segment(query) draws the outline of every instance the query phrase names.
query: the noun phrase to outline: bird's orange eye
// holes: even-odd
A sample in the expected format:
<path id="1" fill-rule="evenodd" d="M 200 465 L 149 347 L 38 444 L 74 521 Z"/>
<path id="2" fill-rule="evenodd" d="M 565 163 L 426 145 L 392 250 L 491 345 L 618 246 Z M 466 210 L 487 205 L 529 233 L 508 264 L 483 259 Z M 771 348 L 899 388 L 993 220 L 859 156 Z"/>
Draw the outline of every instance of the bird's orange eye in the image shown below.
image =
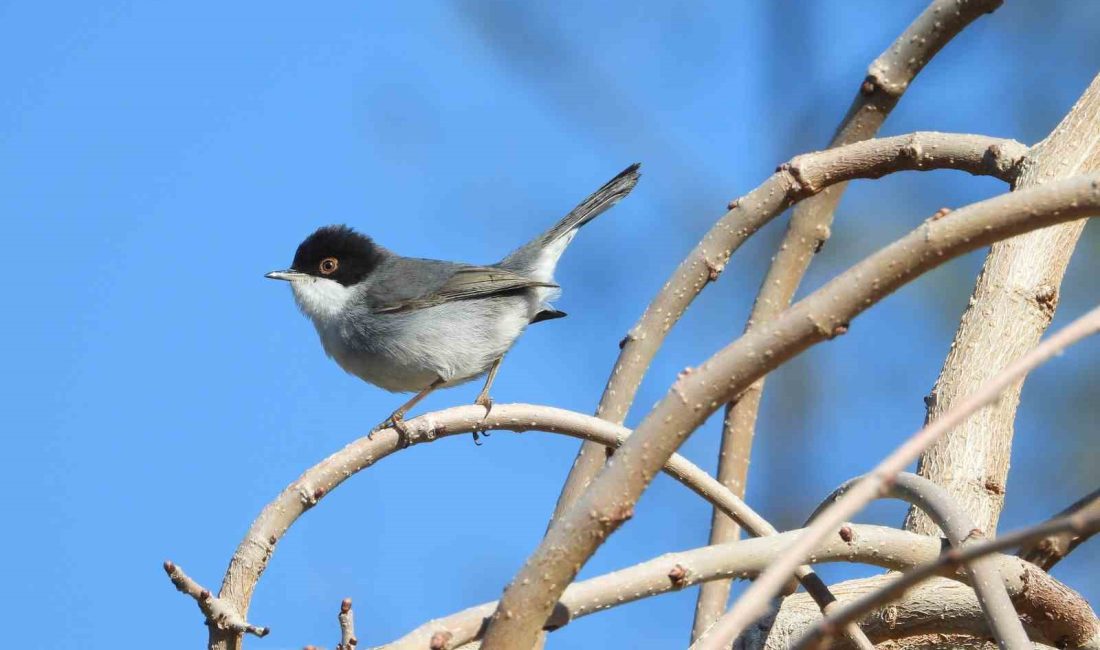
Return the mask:
<path id="1" fill-rule="evenodd" d="M 321 273 L 325 275 L 330 275 L 336 271 L 338 267 L 338 260 L 334 257 L 329 257 L 321 260 L 319 267 Z"/>

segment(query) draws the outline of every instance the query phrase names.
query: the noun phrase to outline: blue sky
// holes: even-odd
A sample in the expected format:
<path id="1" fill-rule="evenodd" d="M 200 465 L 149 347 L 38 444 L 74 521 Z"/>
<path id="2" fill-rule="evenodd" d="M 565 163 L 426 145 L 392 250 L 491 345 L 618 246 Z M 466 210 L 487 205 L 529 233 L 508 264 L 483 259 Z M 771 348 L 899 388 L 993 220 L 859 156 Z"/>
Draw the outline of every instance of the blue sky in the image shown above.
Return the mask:
<path id="1" fill-rule="evenodd" d="M 558 268 L 567 318 L 532 328 L 508 358 L 495 385 L 496 401 L 529 401 L 592 412 L 623 335 L 676 264 L 733 198 L 760 183 L 779 161 L 826 144 L 870 62 L 920 10 L 923 2 L 613 3 L 147 3 L 0 2 L 0 221 L 6 270 L 1 425 L 8 533 L 0 537 L 0 572 L 8 586 L 6 640 L 14 647 L 117 645 L 120 628 L 167 648 L 197 648 L 206 636 L 196 607 L 172 590 L 159 565 L 169 557 L 206 585 L 216 588 L 232 551 L 259 509 L 309 465 L 363 434 L 402 399 L 346 375 L 324 357 L 310 324 L 296 312 L 286 286 L 262 279 L 263 272 L 288 265 L 298 241 L 320 224 L 348 222 L 405 255 L 491 263 L 548 225 L 626 164 L 641 160 L 645 177 L 632 197 L 580 233 Z M 498 433 L 477 449 L 463 436 L 399 453 L 347 483 L 297 524 L 282 543 L 254 598 L 251 619 L 275 631 L 250 647 L 277 649 L 334 643 L 339 600 L 354 597 L 363 643 L 386 642 L 427 619 L 495 597 L 540 537 L 578 443 L 547 435 Z M 910 286 L 855 322 L 849 335 L 805 354 L 769 381 L 747 498 L 780 527 L 796 525 L 833 486 L 865 470 L 916 428 L 980 262 L 974 254 Z M 954 41 L 917 80 L 882 132 L 970 131 L 1034 142 L 1050 130 L 1086 86 L 1100 64 L 1100 4 L 1008 3 Z M 1037 373 L 1025 388 L 1002 529 L 1039 520 L 1095 487 L 1098 344 L 1091 342 Z M 854 184 L 838 213 L 834 234 L 804 284 L 810 290 L 945 205 L 958 206 L 1003 191 L 997 182 L 943 171 Z M 775 224 L 748 244 L 673 333 L 641 389 L 631 423 L 658 399 L 681 367 L 699 362 L 740 331 L 781 226 Z M 584 569 L 586 577 L 706 540 L 709 510 L 682 487 L 659 477 L 629 522 Z M 690 590 L 584 619 L 554 635 L 559 647 L 671 647 L 686 641 L 696 593 Z M 1091 225 L 1070 268 L 1056 321 L 1062 324 L 1091 306 L 1098 293 L 1098 231 Z M 1055 573 L 1094 600 L 1100 595 L 1096 547 L 1084 547 Z M 713 471 L 718 432 L 716 418 L 689 440 L 682 452 Z M 478 385 L 439 392 L 423 405 L 430 409 L 472 401 Z M 870 509 L 863 520 L 897 524 L 905 509 L 891 503 Z M 829 568 L 830 579 L 873 573 L 868 569 Z"/>

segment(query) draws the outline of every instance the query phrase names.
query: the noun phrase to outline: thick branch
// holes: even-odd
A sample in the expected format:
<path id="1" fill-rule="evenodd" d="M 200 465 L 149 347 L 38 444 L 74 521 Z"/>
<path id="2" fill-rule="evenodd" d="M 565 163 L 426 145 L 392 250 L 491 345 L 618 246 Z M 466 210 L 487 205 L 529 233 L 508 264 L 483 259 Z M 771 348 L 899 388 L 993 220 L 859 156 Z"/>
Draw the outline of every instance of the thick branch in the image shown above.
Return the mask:
<path id="1" fill-rule="evenodd" d="M 901 472 L 891 478 L 886 487 L 885 496 L 906 501 L 927 514 L 944 533 L 956 551 L 966 547 L 982 537 L 982 532 L 975 527 L 969 515 L 953 502 L 950 495 L 935 483 L 914 474 Z M 993 560 L 979 555 L 968 566 L 977 596 L 995 637 L 1003 647 L 1020 649 L 1029 647 L 1029 640 L 1021 624 Z M 807 526 L 828 506 L 832 504 L 864 477 L 847 481 L 822 502 L 811 516 Z"/>
<path id="2" fill-rule="evenodd" d="M 529 648 L 561 593 L 596 549 L 623 522 L 644 489 L 685 438 L 721 405 L 775 367 L 818 342 L 846 332 L 850 321 L 876 302 L 914 278 L 956 256 L 1005 237 L 1100 212 L 1100 176 L 1086 176 L 990 199 L 925 222 L 920 228 L 852 268 L 788 310 L 767 329 L 750 331 L 692 372 L 684 373 L 624 444 L 579 501 L 551 526 L 542 543 L 508 587 L 492 620 L 484 642 L 486 650 Z"/>
<path id="3" fill-rule="evenodd" d="M 954 0 L 934 0 L 870 66 L 846 116 L 829 145 L 833 148 L 873 138 L 910 83 L 935 54 L 964 28 L 979 17 L 998 8 L 1003 0 L 982 0 L 959 3 Z M 770 321 L 789 306 L 813 257 L 828 239 L 835 209 L 847 186 L 842 183 L 830 187 L 795 206 L 787 229 L 758 292 L 746 329 Z M 723 432 L 719 455 L 718 480 L 743 498 L 756 422 L 764 384 L 762 377 L 728 405 L 723 422 Z M 725 611 L 730 589 L 730 581 L 715 581 L 703 585 L 699 593 L 692 633 L 693 641 Z M 711 544 L 737 539 L 739 527 L 734 522 L 717 511 L 712 515 Z"/>
<path id="4" fill-rule="evenodd" d="M 1019 159 L 1027 151 L 1020 143 L 981 136 L 932 133 L 915 133 L 910 135 L 863 142 L 831 150 L 799 156 L 779 167 L 777 172 L 756 189 L 731 204 L 730 209 L 706 234 L 678 267 L 622 342 L 622 348 L 596 412 L 598 417 L 617 423 L 624 421 L 645 372 L 668 332 L 707 284 L 717 279 L 732 252 L 760 228 L 795 203 L 836 184 L 859 178 L 876 178 L 892 172 L 908 170 L 959 169 L 975 174 L 990 175 L 1012 182 Z M 558 518 L 576 499 L 603 465 L 607 453 L 601 446 L 582 446 L 557 504 L 554 519 Z"/>
<path id="5" fill-rule="evenodd" d="M 309 469 L 262 510 L 235 552 L 225 576 L 218 601 L 240 614 L 241 621 L 247 613 L 253 591 L 280 539 L 298 518 L 349 477 L 402 448 L 404 443 L 414 445 L 473 431 L 504 430 L 518 431 L 539 430 L 591 440 L 610 447 L 618 446 L 630 433 L 623 427 L 591 416 L 545 406 L 500 403 L 487 415 L 483 407 L 473 405 L 453 408 L 424 415 L 407 422 L 408 434 L 403 440 L 392 428 L 358 440 Z M 758 535 L 773 535 L 777 530 L 704 471 L 680 456 L 672 456 L 664 468 L 669 474 Z M 211 628 L 210 648 L 228 648 L 239 644 L 238 627 Z M 796 572 L 800 578 L 812 577 L 813 571 L 801 566 Z"/>
<path id="6" fill-rule="evenodd" d="M 847 494 L 824 510 L 800 538 L 746 591 L 729 612 L 710 628 L 697 645 L 697 650 L 709 650 L 726 647 L 753 621 L 767 612 L 769 600 L 777 594 L 792 571 L 820 539 L 879 495 L 893 478 L 939 437 L 980 409 L 996 401 L 1003 390 L 1019 380 L 1031 370 L 1075 342 L 1100 330 L 1100 306 L 1072 323 L 1006 368 L 977 391 L 913 436 L 884 460 L 862 480 L 852 487 Z M 1085 177 L 1013 194 L 999 199 L 1005 202 L 1011 198 L 1043 191 L 1089 179 Z M 1100 193 L 1100 183 L 1092 176 L 1094 186 Z M 640 437 L 642 430 L 640 426 L 633 439 Z"/>
<path id="7" fill-rule="evenodd" d="M 1048 571 L 1078 546 L 1098 531 L 1094 529 L 1080 529 L 1070 528 L 1053 532 L 1048 536 L 1037 539 L 1019 550 L 1018 555 L 1027 561 Z M 1059 521 L 1074 514 L 1079 513 L 1086 517 L 1096 516 L 1100 511 L 1100 489 L 1096 489 L 1058 514 L 1051 523 Z"/>
<path id="8" fill-rule="evenodd" d="M 882 647 L 895 649 L 938 647 L 996 649 L 996 643 L 989 643 L 988 625 L 973 590 L 969 585 L 941 577 L 934 577 L 907 590 L 902 598 L 885 606 L 878 607 L 861 618 L 861 627 L 875 643 Z M 1035 567 L 1002 556 L 997 558 L 1009 592 L 1020 611 L 1029 635 L 1035 643 L 1064 648 L 1082 648 L 1095 647 L 1089 637 L 1096 635 L 1098 623 L 1087 601 Z M 767 625 L 752 625 L 734 644 L 735 650 L 789 650 L 804 633 L 823 619 L 816 606 L 805 594 L 799 593 L 785 599 L 777 614 L 773 614 Z M 852 602 L 878 592 L 896 580 L 897 576 L 888 574 L 831 585 L 842 611 Z M 836 639 L 832 648 L 848 649 L 843 639 Z"/>
<path id="9" fill-rule="evenodd" d="M 964 550 L 956 549 L 943 554 L 936 561 L 907 572 L 878 590 L 844 604 L 828 614 L 818 623 L 811 627 L 795 645 L 796 649 L 812 647 L 820 640 L 829 637 L 833 629 L 859 619 L 876 609 L 902 596 L 909 588 L 937 574 L 944 575 L 947 570 L 962 567 L 980 558 L 993 560 L 987 556 L 1052 536 L 1064 534 L 1088 536 L 1100 530 L 1100 508 L 1080 511 L 1002 536 L 994 540 L 971 544 Z M 1080 608 L 1059 607 L 1060 619 L 1075 621 L 1083 619 L 1085 625 L 1076 627 L 1074 639 L 1064 639 L 1067 645 L 1077 647 L 1100 640 L 1100 631 L 1093 616 L 1072 616 L 1075 608 L 1080 614 Z M 994 560 L 989 563 L 995 568 L 999 563 Z M 1064 640 L 1055 636 L 1056 643 Z"/>
<path id="10" fill-rule="evenodd" d="M 1076 221 L 995 244 L 989 253 L 931 396 L 927 418 L 934 420 L 1019 355 L 1033 347 L 1052 321 L 1063 276 L 1084 223 Z M 939 441 L 921 457 L 917 472 L 946 487 L 973 516 L 979 528 L 994 534 L 1003 503 L 1021 384 L 1010 387 L 999 402 Z M 1099 74 L 1055 130 L 1030 152 L 1016 187 L 1023 189 L 1076 175 L 1100 170 L 1100 78 Z M 910 511 L 905 528 L 926 534 L 935 527 L 917 511 Z"/>

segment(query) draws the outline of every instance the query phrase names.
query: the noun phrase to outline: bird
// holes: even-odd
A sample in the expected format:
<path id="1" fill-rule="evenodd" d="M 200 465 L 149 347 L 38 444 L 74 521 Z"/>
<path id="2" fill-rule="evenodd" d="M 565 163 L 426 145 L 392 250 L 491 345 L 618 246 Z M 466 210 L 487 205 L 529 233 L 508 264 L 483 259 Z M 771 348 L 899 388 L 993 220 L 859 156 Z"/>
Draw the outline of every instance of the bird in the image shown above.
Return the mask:
<path id="1" fill-rule="evenodd" d="M 494 264 L 485 266 L 440 260 L 403 257 L 379 245 L 373 239 L 346 225 L 323 225 L 299 243 L 290 268 L 265 274 L 266 278 L 288 281 L 298 308 L 314 325 L 325 353 L 346 372 L 390 392 L 415 393 L 368 433 L 391 427 L 407 440 L 406 413 L 433 391 L 462 384 L 485 375 L 485 382 L 474 403 L 491 412 L 493 401 L 489 394 L 504 356 L 530 324 L 561 318 L 567 315 L 550 304 L 561 292 L 553 277 L 559 259 L 579 229 L 629 194 L 638 182 L 640 163 L 627 167 L 574 208 L 556 224 Z"/>

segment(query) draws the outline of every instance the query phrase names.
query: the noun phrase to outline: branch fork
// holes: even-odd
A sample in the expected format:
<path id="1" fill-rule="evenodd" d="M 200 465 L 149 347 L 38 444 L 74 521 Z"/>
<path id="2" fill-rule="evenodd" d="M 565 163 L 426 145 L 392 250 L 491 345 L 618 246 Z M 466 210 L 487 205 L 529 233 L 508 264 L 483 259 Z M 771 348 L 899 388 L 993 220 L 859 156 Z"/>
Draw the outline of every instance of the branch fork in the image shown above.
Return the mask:
<path id="1" fill-rule="evenodd" d="M 165 561 L 163 566 L 166 573 L 177 590 L 193 598 L 206 618 L 206 624 L 219 630 L 241 634 L 251 634 L 262 638 L 270 632 L 270 628 L 258 626 L 248 623 L 245 619 L 230 603 L 213 595 L 211 591 L 203 587 L 171 561 Z"/>

